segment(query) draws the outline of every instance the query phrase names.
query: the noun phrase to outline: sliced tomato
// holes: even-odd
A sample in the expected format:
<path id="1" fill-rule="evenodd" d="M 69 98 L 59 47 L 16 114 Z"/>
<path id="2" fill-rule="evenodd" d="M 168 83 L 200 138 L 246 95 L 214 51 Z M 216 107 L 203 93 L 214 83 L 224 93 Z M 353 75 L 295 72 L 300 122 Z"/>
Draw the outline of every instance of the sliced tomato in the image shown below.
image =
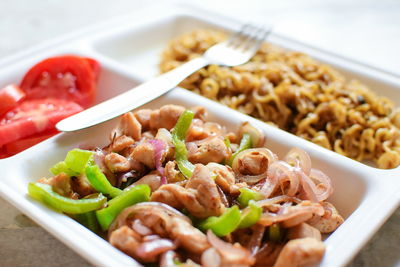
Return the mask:
<path id="1" fill-rule="evenodd" d="M 96 81 L 98 80 L 100 73 L 101 69 L 101 65 L 100 64 L 97 60 L 90 58 L 85 58 L 88 62 L 91 67 L 94 74 L 94 77 Z"/>
<path id="2" fill-rule="evenodd" d="M 16 107 L 8 112 L 0 118 L 0 147 L 8 143 L 30 136 L 34 134 L 43 132 L 50 129 L 54 129 L 56 123 L 65 118 L 83 110 L 81 106 L 71 101 L 61 99 L 49 98 L 44 99 L 26 100 Z"/>
<path id="3" fill-rule="evenodd" d="M 75 102 L 85 108 L 90 106 L 94 103 L 96 81 L 95 72 L 98 72 L 97 68 L 100 68 L 93 61 L 83 57 L 68 55 L 65 56 L 61 56 L 48 58 L 38 63 L 29 70 L 24 77 L 21 83 L 21 87 L 27 95 L 27 99 L 55 98 L 59 98 Z"/>
<path id="4" fill-rule="evenodd" d="M 18 86 L 14 84 L 10 84 L 0 89 L 0 116 L 2 115 L 13 108 L 17 106 L 18 102 L 19 102 L 25 97 L 25 93 Z"/>
<path id="5" fill-rule="evenodd" d="M 16 154 L 20 152 L 53 136 L 59 132 L 54 129 L 52 129 L 42 133 L 36 134 L 30 136 L 4 145 L 4 151 L 6 156 L 8 157 Z"/>

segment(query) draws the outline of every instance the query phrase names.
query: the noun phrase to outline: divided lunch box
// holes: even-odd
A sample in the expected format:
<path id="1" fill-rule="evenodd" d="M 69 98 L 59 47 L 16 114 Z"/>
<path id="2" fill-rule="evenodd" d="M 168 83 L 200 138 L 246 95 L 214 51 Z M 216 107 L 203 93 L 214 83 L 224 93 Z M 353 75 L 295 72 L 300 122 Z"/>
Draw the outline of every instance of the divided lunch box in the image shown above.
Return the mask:
<path id="1" fill-rule="evenodd" d="M 38 61 L 47 57 L 60 54 L 74 54 L 92 57 L 98 60 L 102 66 L 98 88 L 97 103 L 119 94 L 156 75 L 161 51 L 172 38 L 196 28 L 217 28 L 229 32 L 239 29 L 242 22 L 203 10 L 186 6 L 165 6 L 165 7 L 144 9 L 129 16 L 120 18 L 91 27 L 0 60 L 0 84 L 5 84 L 19 82 L 25 72 Z M 326 251 L 321 266 L 342 266 L 349 262 L 399 205 L 400 195 L 400 168 L 383 170 L 358 162 L 328 150 L 294 135 L 237 112 L 217 103 L 183 89 L 177 88 L 144 106 L 148 108 L 156 108 L 165 104 L 178 104 L 188 107 L 200 104 L 208 109 L 210 121 L 217 121 L 231 130 L 236 130 L 241 122 L 248 121 L 263 130 L 267 137 L 267 147 L 282 157 L 291 147 L 298 147 L 308 152 L 314 167 L 322 170 L 331 177 L 335 190 L 329 201 L 335 205 L 345 221 L 334 233 L 325 237 Z M 15 156 L 0 161 L 0 192 L 1 196 L 90 262 L 98 266 L 140 266 L 135 260 L 113 247 L 108 242 L 65 215 L 55 212 L 42 204 L 31 199 L 27 194 L 27 184 L 42 177 L 51 177 L 48 168 L 62 159 L 70 149 L 83 145 L 105 145 L 108 140 L 109 132 L 119 120 L 115 119 L 91 128 L 71 133 L 61 133 Z M 376 69 L 300 43 L 273 33 L 267 38 L 270 42 L 288 49 L 304 52 L 315 58 L 336 68 L 346 76 L 360 80 L 381 95 L 388 97 L 400 107 L 400 78 Z"/>

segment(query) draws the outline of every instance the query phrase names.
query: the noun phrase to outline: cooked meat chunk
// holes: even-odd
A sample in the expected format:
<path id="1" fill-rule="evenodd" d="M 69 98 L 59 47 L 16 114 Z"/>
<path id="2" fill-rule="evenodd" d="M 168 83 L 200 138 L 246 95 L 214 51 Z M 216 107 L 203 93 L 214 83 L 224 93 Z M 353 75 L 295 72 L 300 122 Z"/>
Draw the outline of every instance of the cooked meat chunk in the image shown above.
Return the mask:
<path id="1" fill-rule="evenodd" d="M 160 128 L 165 128 L 169 130 L 170 130 L 174 127 L 180 116 L 185 110 L 185 108 L 181 106 L 175 105 L 165 105 L 160 108 L 161 109 L 155 110 L 153 110 L 150 116 L 150 128 L 156 130 Z"/>
<path id="2" fill-rule="evenodd" d="M 76 177 L 71 177 L 71 184 L 73 192 L 76 192 L 79 196 L 80 197 L 84 197 L 91 194 L 95 193 L 96 191 L 91 185 L 88 180 L 87 181 L 86 175 L 83 174 Z"/>
<path id="3" fill-rule="evenodd" d="M 142 127 L 141 125 L 131 111 L 122 115 L 119 123 L 115 129 L 111 132 L 111 137 L 110 135 L 111 140 L 115 138 L 119 137 L 123 135 L 129 136 L 135 140 L 139 140 L 141 137 Z"/>
<path id="4" fill-rule="evenodd" d="M 111 151 L 113 152 L 117 152 L 117 153 L 134 144 L 134 140 L 130 137 L 125 135 L 121 135 L 123 136 L 116 137 L 113 141 L 111 145 Z"/>
<path id="5" fill-rule="evenodd" d="M 222 136 L 215 136 L 215 137 L 208 139 L 208 137 L 205 141 L 196 143 L 192 142 L 187 144 L 188 154 L 188 159 L 192 162 L 197 163 L 206 164 L 210 162 L 214 162 L 219 163 L 228 158 L 230 154 L 230 151 L 225 144 Z"/>
<path id="6" fill-rule="evenodd" d="M 47 179 L 45 177 L 37 181 L 40 183 L 47 184 L 51 186 L 55 192 L 63 196 L 73 198 L 77 198 L 72 189 L 71 183 L 71 179 L 68 175 L 64 173 L 61 173 L 57 175 Z"/>
<path id="7" fill-rule="evenodd" d="M 324 213 L 322 216 L 316 215 L 313 216 L 307 223 L 319 230 L 320 232 L 324 234 L 326 233 L 330 233 L 337 229 L 344 221 L 343 217 L 340 215 L 336 209 L 331 203 L 327 202 L 323 202 L 321 203 L 324 209 Z"/>
<path id="8" fill-rule="evenodd" d="M 158 172 L 152 172 L 149 174 L 144 176 L 130 186 L 129 187 L 135 186 L 141 184 L 146 184 L 150 186 L 152 192 L 156 191 L 160 186 L 161 184 L 161 177 Z"/>
<path id="9" fill-rule="evenodd" d="M 211 178 L 211 174 L 208 168 L 197 163 L 192 176 L 184 187 L 174 184 L 167 184 L 162 186 L 155 192 L 151 195 L 151 200 L 165 203 L 171 206 L 179 209 L 184 207 L 194 216 L 201 218 L 206 218 L 210 216 L 219 216 L 224 210 L 224 206 L 221 200 L 215 181 Z"/>
<path id="10" fill-rule="evenodd" d="M 298 239 L 290 240 L 283 248 L 279 255 L 274 267 L 294 267 L 313 266 L 319 263 L 322 259 L 325 251 L 325 247 L 324 243 L 313 238 L 304 238 Z"/>
<path id="11" fill-rule="evenodd" d="M 207 240 L 206 235 L 196 228 L 192 226 L 190 219 L 185 216 L 178 211 L 164 204 L 153 202 L 145 202 L 137 204 L 126 209 L 117 217 L 110 229 L 110 237 L 116 231 L 125 225 L 131 225 L 132 220 L 139 219 L 143 225 L 147 227 L 157 235 L 163 238 L 170 239 L 180 247 L 191 253 L 200 253 L 200 254 L 210 246 Z"/>
<path id="12" fill-rule="evenodd" d="M 142 130 L 145 131 L 149 130 L 150 126 L 150 119 L 152 111 L 151 109 L 142 109 L 137 111 L 136 111 L 133 113 L 135 117 L 141 125 L 142 126 Z"/>
<path id="13" fill-rule="evenodd" d="M 321 234 L 319 230 L 313 227 L 306 223 L 302 223 L 298 225 L 290 228 L 288 229 L 287 236 L 288 239 L 296 239 L 310 237 L 310 238 L 314 238 L 319 241 L 321 241 Z"/>
<path id="14" fill-rule="evenodd" d="M 223 165 L 211 162 L 206 165 L 212 173 L 216 175 L 215 180 L 216 184 L 225 192 L 231 194 L 238 194 L 239 192 L 239 187 L 235 185 L 235 177 L 233 171 L 229 166 L 225 165 Z"/>
<path id="15" fill-rule="evenodd" d="M 147 167 L 151 169 L 155 169 L 155 150 L 153 146 L 153 145 L 148 142 L 143 142 L 139 144 L 133 149 L 133 150 L 130 156 L 130 157 L 139 162 L 143 164 Z"/>
<path id="16" fill-rule="evenodd" d="M 130 170 L 131 169 L 131 165 L 129 160 L 126 158 L 116 153 L 110 153 L 106 155 L 104 160 L 107 167 L 110 171 L 114 173 L 121 172 L 126 172 Z"/>

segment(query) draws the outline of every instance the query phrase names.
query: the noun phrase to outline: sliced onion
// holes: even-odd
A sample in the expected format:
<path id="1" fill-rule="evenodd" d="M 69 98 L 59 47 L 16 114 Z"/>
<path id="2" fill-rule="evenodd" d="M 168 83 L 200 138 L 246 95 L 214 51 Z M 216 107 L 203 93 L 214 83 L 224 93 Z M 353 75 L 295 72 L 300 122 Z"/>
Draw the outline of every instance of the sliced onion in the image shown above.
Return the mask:
<path id="1" fill-rule="evenodd" d="M 148 141 L 154 148 L 155 150 L 155 154 L 154 159 L 156 168 L 160 174 L 161 176 L 161 178 L 160 185 L 167 184 L 167 180 L 165 176 L 164 168 L 162 166 L 162 155 L 166 148 L 166 145 L 164 141 L 157 139 L 153 139 Z"/>
<path id="2" fill-rule="evenodd" d="M 288 180 L 290 184 L 288 191 L 287 189 L 286 195 L 291 196 L 295 196 L 299 189 L 299 180 L 298 176 L 295 171 L 294 168 L 287 163 L 283 161 L 275 161 L 269 166 L 268 173 L 268 177 L 270 178 L 274 177 L 274 179 L 277 179 L 281 185 Z"/>
<path id="3" fill-rule="evenodd" d="M 265 230 L 265 226 L 258 224 L 257 224 L 253 226 L 252 229 L 253 232 L 247 245 L 247 249 L 251 252 L 252 255 L 255 255 L 259 250 L 261 245 Z"/>
<path id="4" fill-rule="evenodd" d="M 311 160 L 308 154 L 303 150 L 299 148 L 292 148 L 287 154 L 284 159 L 286 162 L 293 166 L 297 166 L 302 169 L 302 170 L 306 175 L 310 175 L 311 165 Z"/>
<path id="5" fill-rule="evenodd" d="M 158 255 L 170 250 L 174 250 L 176 247 L 174 243 L 171 240 L 167 239 L 158 239 L 150 241 L 141 243 L 135 251 L 137 256 L 143 259 L 152 259 L 156 257 Z"/>
<path id="6" fill-rule="evenodd" d="M 149 228 L 142 224 L 140 220 L 136 219 L 137 220 L 134 220 L 131 226 L 133 230 L 137 232 L 139 234 L 143 236 L 147 236 L 152 234 L 152 232 Z"/>
<path id="7" fill-rule="evenodd" d="M 315 184 L 301 169 L 297 169 L 296 171 L 299 176 L 302 187 L 303 193 L 301 197 L 302 199 L 306 199 L 311 201 L 314 202 L 318 202 L 317 193 L 317 188 Z"/>
<path id="8" fill-rule="evenodd" d="M 273 213 L 266 213 L 262 214 L 260 219 L 259 219 L 258 223 L 265 226 L 269 226 L 275 223 L 281 223 L 293 219 L 297 217 L 303 216 L 304 220 L 299 222 L 307 221 L 314 213 L 320 216 L 323 215 L 324 211 L 323 207 L 320 205 L 315 203 L 310 205 L 304 205 L 300 204 L 295 206 L 283 207 L 277 214 Z"/>
<path id="9" fill-rule="evenodd" d="M 295 197 L 290 197 L 286 195 L 281 195 L 272 198 L 261 200 L 256 202 L 257 205 L 261 207 L 267 207 L 272 205 L 277 204 L 284 202 L 297 203 L 301 203 L 301 200 Z"/>
<path id="10" fill-rule="evenodd" d="M 176 267 L 176 263 L 174 261 L 175 258 L 177 258 L 177 256 L 175 252 L 171 250 L 170 250 L 166 252 L 161 256 L 160 265 L 160 267 Z"/>
<path id="11" fill-rule="evenodd" d="M 254 263 L 254 259 L 251 254 L 248 250 L 239 245 L 233 245 L 230 243 L 225 242 L 217 237 L 211 230 L 207 230 L 207 237 L 209 242 L 219 253 L 221 255 L 225 258 L 227 262 L 231 263 L 246 264 L 251 265 Z"/>
<path id="12" fill-rule="evenodd" d="M 203 267 L 219 267 L 221 263 L 221 258 L 216 249 L 212 247 L 210 249 L 209 247 L 206 251 L 205 250 L 201 256 L 201 263 Z"/>
<path id="13" fill-rule="evenodd" d="M 315 169 L 311 169 L 310 176 L 311 179 L 320 182 L 317 186 L 316 189 L 317 189 L 316 196 L 319 202 L 327 199 L 333 192 L 333 186 L 331 180 L 326 174 L 319 170 Z M 322 189 L 321 191 L 321 187 L 323 187 Z"/>
<path id="14" fill-rule="evenodd" d="M 265 137 L 262 131 L 259 129 L 253 126 L 248 122 L 244 122 L 240 127 L 239 132 L 239 138 L 241 139 L 244 133 L 250 134 L 253 145 L 253 147 L 260 147 L 264 146 L 265 141 Z"/>

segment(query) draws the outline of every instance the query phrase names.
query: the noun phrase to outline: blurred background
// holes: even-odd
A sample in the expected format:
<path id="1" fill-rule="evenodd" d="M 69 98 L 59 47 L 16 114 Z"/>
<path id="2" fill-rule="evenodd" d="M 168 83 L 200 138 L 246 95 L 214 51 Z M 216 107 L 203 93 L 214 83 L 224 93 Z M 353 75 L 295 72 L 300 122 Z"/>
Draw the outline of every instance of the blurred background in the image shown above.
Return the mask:
<path id="1" fill-rule="evenodd" d="M 400 76 L 400 0 L 355 0 L 351 1 L 341 0 L 299 0 L 295 1 L 283 0 L 278 1 L 264 0 L 204 0 L 200 1 L 185 1 L 184 4 L 192 4 L 245 20 L 274 24 L 274 30 L 289 37 L 367 64 Z M 7 56 L 43 42 L 102 21 L 130 13 L 150 5 L 156 9 L 162 4 L 174 3 L 178 1 L 158 0 L 43 0 L 39 1 L 25 0 L 0 0 L 0 58 Z M 3 200 L 0 198 L 0 266 L 91 266 L 82 259 Z M 400 209 L 398 209 L 383 226 L 352 262 L 349 266 L 400 266 Z"/>

